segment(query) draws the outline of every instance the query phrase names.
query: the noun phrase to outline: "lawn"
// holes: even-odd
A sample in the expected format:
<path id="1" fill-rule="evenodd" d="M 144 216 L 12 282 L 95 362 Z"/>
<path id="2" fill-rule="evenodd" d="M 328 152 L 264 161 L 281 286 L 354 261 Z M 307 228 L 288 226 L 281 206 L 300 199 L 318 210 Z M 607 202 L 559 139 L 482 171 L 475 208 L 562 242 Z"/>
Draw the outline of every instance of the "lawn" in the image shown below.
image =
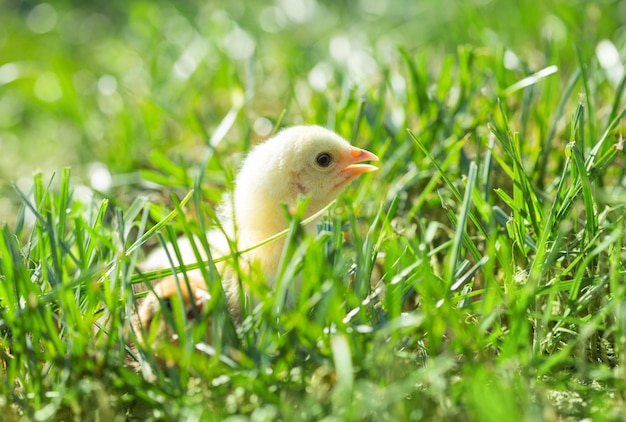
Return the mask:
<path id="1" fill-rule="evenodd" d="M 0 2 L 0 409 L 3 420 L 480 420 L 622 420 L 626 410 L 626 169 L 623 134 L 626 111 L 626 3 L 618 1 L 361 0 L 357 1 L 279 0 L 275 2 L 59 1 L 44 3 L 10 1 Z M 202 235 L 215 221 L 215 206 L 231 188 L 244 153 L 281 127 L 305 123 L 323 125 L 380 157 L 379 170 L 357 179 L 326 211 L 315 235 L 304 234 L 293 215 L 278 289 L 269 292 L 255 275 L 240 275 L 259 297 L 236 324 L 228 313 L 213 259 L 203 266 L 211 296 L 209 315 L 189 327 L 181 323 L 182 310 L 174 306 L 170 320 L 179 342 L 132 346 L 134 335 L 128 326 L 137 299 L 131 285 L 155 283 L 164 273 L 136 269 L 151 249 L 182 236 Z M 137 353 L 146 361 L 139 374 L 124 364 Z M 203 340 L 208 329 L 214 334 L 210 345 Z"/>

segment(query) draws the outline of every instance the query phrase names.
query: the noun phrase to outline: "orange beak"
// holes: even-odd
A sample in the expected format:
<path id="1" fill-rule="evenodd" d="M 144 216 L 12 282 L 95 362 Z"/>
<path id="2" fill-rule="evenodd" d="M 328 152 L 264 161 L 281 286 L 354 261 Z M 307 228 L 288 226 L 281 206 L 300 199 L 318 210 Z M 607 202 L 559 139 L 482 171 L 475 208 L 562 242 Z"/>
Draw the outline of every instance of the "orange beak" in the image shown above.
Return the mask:
<path id="1" fill-rule="evenodd" d="M 361 149 L 354 147 L 350 147 L 350 157 L 341 158 L 343 162 L 340 164 L 344 166 L 340 172 L 340 173 L 347 176 L 350 180 L 361 174 L 378 170 L 378 167 L 368 164 L 360 164 L 365 161 L 378 161 L 379 159 L 376 155 L 366 150 Z"/>

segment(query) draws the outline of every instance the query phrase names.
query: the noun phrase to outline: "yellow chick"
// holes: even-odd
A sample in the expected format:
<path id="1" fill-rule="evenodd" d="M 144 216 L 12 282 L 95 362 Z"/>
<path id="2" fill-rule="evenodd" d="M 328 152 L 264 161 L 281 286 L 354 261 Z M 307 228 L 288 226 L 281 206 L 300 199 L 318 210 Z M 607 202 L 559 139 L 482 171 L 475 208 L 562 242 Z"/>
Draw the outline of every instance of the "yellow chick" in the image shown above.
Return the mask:
<path id="1" fill-rule="evenodd" d="M 347 141 L 334 132 L 319 126 L 294 126 L 281 131 L 274 137 L 256 146 L 247 156 L 236 178 L 234 193 L 225 199 L 220 209 L 220 223 L 230 239 L 235 239 L 238 250 L 245 250 L 286 229 L 288 225 L 281 204 L 286 204 L 289 210 L 295 210 L 300 196 L 307 196 L 309 200 L 304 218 L 310 217 L 322 209 L 338 196 L 348 184 L 362 174 L 378 170 L 375 166 L 362 163 L 366 161 L 378 160 L 377 156 L 368 151 L 351 146 Z M 251 265 L 258 265 L 267 283 L 272 286 L 276 275 L 285 240 L 282 238 L 243 254 L 239 264 L 245 271 Z M 239 289 L 237 279 L 225 260 L 219 268 L 231 312 L 236 319 L 240 313 L 238 295 Z M 228 243 L 222 231 L 212 229 L 207 234 L 213 258 L 230 255 Z M 142 266 L 142 270 L 167 269 L 169 261 L 165 250 L 160 249 L 151 254 Z M 197 262 L 189 239 L 182 237 L 176 241 L 185 265 Z M 158 301 L 152 292 L 141 305 L 139 310 L 140 320 L 146 322 Z M 157 295 L 178 292 L 170 286 L 158 288 L 154 290 Z M 187 271 L 188 277 L 198 280 L 202 278 L 199 270 Z M 175 285 L 174 278 L 168 278 L 160 282 Z M 168 248 L 170 258 L 175 259 L 172 249 Z"/>

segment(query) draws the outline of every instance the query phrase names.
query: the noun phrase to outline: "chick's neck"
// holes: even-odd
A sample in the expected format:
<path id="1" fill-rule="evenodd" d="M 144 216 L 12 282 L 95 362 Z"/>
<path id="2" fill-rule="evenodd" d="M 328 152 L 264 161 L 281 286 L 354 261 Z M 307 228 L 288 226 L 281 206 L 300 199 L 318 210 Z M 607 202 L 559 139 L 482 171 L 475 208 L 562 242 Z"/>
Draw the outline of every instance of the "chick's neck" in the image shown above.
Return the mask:
<path id="1" fill-rule="evenodd" d="M 278 233 L 287 228 L 286 220 L 281 207 L 280 201 L 276 200 L 266 193 L 263 193 L 255 189 L 249 189 L 247 195 L 243 196 L 235 193 L 234 204 L 234 211 L 235 225 L 240 248 L 247 248 L 253 246 Z"/>

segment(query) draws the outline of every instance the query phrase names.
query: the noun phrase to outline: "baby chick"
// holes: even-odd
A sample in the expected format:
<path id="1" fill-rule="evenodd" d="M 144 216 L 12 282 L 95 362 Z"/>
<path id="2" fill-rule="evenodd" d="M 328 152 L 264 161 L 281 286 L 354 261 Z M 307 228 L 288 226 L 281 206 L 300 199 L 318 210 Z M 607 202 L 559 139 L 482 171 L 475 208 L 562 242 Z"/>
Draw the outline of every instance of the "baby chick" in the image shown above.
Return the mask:
<path id="1" fill-rule="evenodd" d="M 248 154 L 236 178 L 233 196 L 225 198 L 220 210 L 220 222 L 223 230 L 210 230 L 207 235 L 213 258 L 229 255 L 230 249 L 225 235 L 234 240 L 238 250 L 245 250 L 288 228 L 288 223 L 284 215 L 282 203 L 291 211 L 295 211 L 299 198 L 305 196 L 309 199 L 304 218 L 314 215 L 338 196 L 348 184 L 362 174 L 378 170 L 375 166 L 363 162 L 379 159 L 373 153 L 352 146 L 338 134 L 319 126 L 295 126 L 281 131 L 274 137 L 258 145 Z M 265 245 L 248 251 L 240 257 L 240 268 L 247 270 L 253 265 L 261 270 L 266 282 L 271 287 L 276 276 L 285 240 L 281 238 Z M 231 312 L 236 319 L 240 313 L 238 295 L 239 290 L 237 278 L 226 260 L 218 266 Z M 167 254 L 174 259 L 173 249 L 153 251 L 142 267 L 145 271 L 169 267 Z M 149 323 L 158 309 L 158 299 L 151 292 L 140 306 L 139 315 L 142 324 Z M 182 255 L 182 264 L 175 261 L 175 265 L 195 263 L 196 259 L 189 238 L 180 238 L 176 243 Z M 160 282 L 154 292 L 163 300 L 178 292 L 174 277 L 169 277 Z M 199 270 L 187 271 L 187 276 L 204 284 Z"/>

